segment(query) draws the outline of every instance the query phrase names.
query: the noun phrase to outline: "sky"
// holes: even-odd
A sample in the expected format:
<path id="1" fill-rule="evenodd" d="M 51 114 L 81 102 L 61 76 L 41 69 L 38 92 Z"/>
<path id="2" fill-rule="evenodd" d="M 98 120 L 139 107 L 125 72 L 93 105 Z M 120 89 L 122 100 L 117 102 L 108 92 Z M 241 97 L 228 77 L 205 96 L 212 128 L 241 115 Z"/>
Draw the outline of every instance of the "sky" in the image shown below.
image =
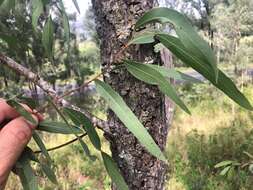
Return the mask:
<path id="1" fill-rule="evenodd" d="M 75 32 L 80 33 L 82 33 L 84 30 L 84 23 L 83 25 L 84 20 L 84 16 L 86 11 L 91 5 L 91 0 L 77 0 L 80 10 L 80 15 L 76 9 L 74 4 L 72 0 L 63 0 L 65 7 L 68 13 L 77 13 L 77 18 L 76 22 L 71 24 L 73 28 L 74 27 L 75 27 L 77 31 Z"/>
<path id="2" fill-rule="evenodd" d="M 91 4 L 91 0 L 77 0 L 80 10 L 81 14 L 80 12 L 80 16 L 82 16 L 86 13 L 85 12 Z M 72 0 L 64 0 L 64 4 L 66 8 L 69 13 L 77 12 L 73 2 Z"/>

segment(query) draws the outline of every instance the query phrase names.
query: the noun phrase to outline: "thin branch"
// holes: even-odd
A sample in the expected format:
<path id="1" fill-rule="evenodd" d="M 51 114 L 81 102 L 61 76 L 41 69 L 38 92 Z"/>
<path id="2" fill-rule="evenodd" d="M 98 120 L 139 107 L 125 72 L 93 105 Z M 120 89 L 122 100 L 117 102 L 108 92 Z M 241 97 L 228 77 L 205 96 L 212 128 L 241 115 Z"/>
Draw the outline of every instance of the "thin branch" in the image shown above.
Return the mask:
<path id="1" fill-rule="evenodd" d="M 64 147 L 77 141 L 79 139 L 77 138 L 75 138 L 62 144 L 51 148 L 48 148 L 47 151 L 52 151 L 57 150 Z M 87 134 L 87 133 L 82 134 L 84 135 L 79 136 L 79 138 L 82 138 L 88 135 Z M 43 152 L 39 150 L 38 151 L 34 151 L 35 154 L 38 154 Z"/>
<path id="2" fill-rule="evenodd" d="M 97 127 L 105 132 L 108 132 L 108 127 L 104 121 L 99 119 L 95 117 L 90 113 L 70 103 L 64 99 L 57 95 L 56 91 L 53 89 L 51 85 L 38 75 L 34 73 L 20 64 L 16 62 L 12 59 L 0 53 L 0 64 L 6 66 L 11 69 L 18 74 L 23 76 L 27 78 L 28 80 L 32 82 L 38 86 L 45 92 L 52 97 L 55 102 L 56 102 L 58 106 L 64 107 L 68 107 L 77 111 L 79 111 L 86 115 L 91 121 L 92 122 L 94 126 L 99 126 Z"/>
<path id="3" fill-rule="evenodd" d="M 104 72 L 102 72 L 98 74 L 94 77 L 86 82 L 85 82 L 80 86 L 76 88 L 66 92 L 61 96 L 59 97 L 62 98 L 71 94 L 72 93 L 77 91 L 85 87 L 86 87 L 92 82 L 100 77 L 103 73 Z"/>
<path id="4" fill-rule="evenodd" d="M 111 66 L 111 61 L 110 64 L 106 67 L 104 71 L 98 74 L 94 77 L 93 78 L 88 80 L 89 81 L 86 81 L 80 86 L 74 89 L 70 90 L 66 92 L 61 96 L 59 97 L 62 98 L 71 94 L 72 93 L 73 93 L 81 89 L 86 87 L 92 82 L 99 78 L 99 77 L 103 75 L 109 71 Z M 121 60 L 121 56 L 125 50 L 129 47 L 128 44 L 126 45 L 124 45 L 118 52 L 115 56 L 115 58 L 116 62 L 120 62 Z"/>

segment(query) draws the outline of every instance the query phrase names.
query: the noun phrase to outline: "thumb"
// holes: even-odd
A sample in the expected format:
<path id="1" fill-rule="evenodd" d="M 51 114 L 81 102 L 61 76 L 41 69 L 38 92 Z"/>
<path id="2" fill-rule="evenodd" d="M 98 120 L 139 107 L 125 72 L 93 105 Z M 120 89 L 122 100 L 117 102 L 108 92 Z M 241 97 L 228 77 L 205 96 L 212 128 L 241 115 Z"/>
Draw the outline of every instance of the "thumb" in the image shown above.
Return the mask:
<path id="1" fill-rule="evenodd" d="M 6 180 L 10 172 L 24 149 L 28 143 L 32 136 L 32 130 L 36 127 L 34 126 L 33 126 L 29 123 L 22 117 L 17 117 L 19 118 L 14 119 L 11 121 L 6 125 L 4 127 L 0 132 L 0 184 L 4 183 Z M 38 120 L 36 116 L 33 115 L 34 119 Z"/>

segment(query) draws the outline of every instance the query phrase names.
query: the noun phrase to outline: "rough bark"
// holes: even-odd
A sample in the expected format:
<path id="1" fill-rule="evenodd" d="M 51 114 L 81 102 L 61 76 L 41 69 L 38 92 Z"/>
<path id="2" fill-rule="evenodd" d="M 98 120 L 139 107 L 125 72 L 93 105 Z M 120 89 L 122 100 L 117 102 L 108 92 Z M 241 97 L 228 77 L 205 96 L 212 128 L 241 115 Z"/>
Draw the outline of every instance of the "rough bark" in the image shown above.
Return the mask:
<path id="1" fill-rule="evenodd" d="M 108 111 L 108 118 L 109 132 L 105 134 L 106 138 L 110 141 L 112 154 L 118 165 L 128 185 L 131 190 L 163 190 L 166 177 L 167 166 L 162 162 L 152 156 L 139 144 L 137 140 L 126 128 L 119 120 L 112 111 Z M 120 49 L 127 43 L 133 32 L 133 27 L 139 17 L 148 10 L 153 7 L 153 0 L 92 0 L 94 11 L 96 16 L 97 30 L 99 36 L 101 40 L 101 46 L 102 68 L 104 69 L 110 65 L 114 66 L 116 64 L 115 56 Z M 166 113 L 165 99 L 156 86 L 148 85 L 136 79 L 132 76 L 123 68 L 119 70 L 111 70 L 108 74 L 104 75 L 104 80 L 108 83 L 121 95 L 128 105 L 148 130 L 163 151 L 165 147 L 168 129 Z M 160 59 L 156 57 L 153 51 L 153 46 L 137 46 L 128 48 L 124 55 L 126 57 L 143 62 L 152 62 L 157 64 L 161 64 Z M 111 188 L 116 190 L 116 187 Z"/>

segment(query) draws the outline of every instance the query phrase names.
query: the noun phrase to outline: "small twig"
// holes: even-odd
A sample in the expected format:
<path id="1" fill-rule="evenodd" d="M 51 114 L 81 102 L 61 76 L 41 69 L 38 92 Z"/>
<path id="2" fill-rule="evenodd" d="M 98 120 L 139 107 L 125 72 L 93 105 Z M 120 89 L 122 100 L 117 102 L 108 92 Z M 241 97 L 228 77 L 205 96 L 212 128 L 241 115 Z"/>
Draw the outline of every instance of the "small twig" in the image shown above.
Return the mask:
<path id="1" fill-rule="evenodd" d="M 76 91 L 78 91 L 83 88 L 87 86 L 92 82 L 97 79 L 103 74 L 105 73 L 102 72 L 96 75 L 96 76 L 84 83 L 80 86 L 76 88 L 66 92 L 61 96 L 58 98 L 63 98 L 67 96 Z"/>
<path id="2" fill-rule="evenodd" d="M 87 87 L 89 84 L 97 79 L 102 75 L 103 75 L 109 71 L 111 64 L 112 63 L 109 63 L 105 70 L 102 72 L 98 74 L 94 77 L 91 79 L 90 79 L 82 84 L 82 85 L 76 88 L 66 92 L 61 96 L 58 98 L 63 98 L 77 91 L 78 91 L 83 88 Z M 123 46 L 115 56 L 117 62 L 118 60 L 120 63 L 120 55 L 124 52 L 127 47 L 128 49 L 128 44 L 127 44 Z"/>
<path id="3" fill-rule="evenodd" d="M 121 62 L 120 61 L 121 56 L 120 58 L 121 54 L 130 46 L 127 44 L 126 44 L 118 51 L 120 52 L 117 52 L 116 56 L 115 54 L 116 61 L 117 61 Z M 118 61 L 118 59 L 119 59 L 119 60 Z"/>
<path id="4" fill-rule="evenodd" d="M 48 152 L 51 151 L 57 150 L 64 147 L 77 141 L 79 139 L 77 138 L 75 138 L 71 140 L 57 146 L 50 148 L 47 149 Z M 88 135 L 87 134 L 87 133 L 82 134 L 84 135 L 79 136 L 79 138 L 82 138 Z M 38 151 L 34 151 L 35 154 L 38 154 L 43 152 L 39 150 Z"/>
<path id="5" fill-rule="evenodd" d="M 91 114 L 87 114 L 87 112 L 78 107 L 73 105 L 64 99 L 58 96 L 56 92 L 49 83 L 44 80 L 44 79 L 40 77 L 36 74 L 31 71 L 20 64 L 16 62 L 12 59 L 0 53 L 0 64 L 1 64 L 8 67 L 17 73 L 27 78 L 27 79 L 35 84 L 40 87 L 40 88 L 57 102 L 59 106 L 64 107 L 69 107 L 73 109 L 81 112 L 87 116 L 92 122 L 94 126 L 98 126 L 99 125 L 101 130 L 102 129 L 105 129 L 103 128 L 107 126 L 100 126 L 102 124 L 106 124 L 105 123 L 104 121 L 101 121 L 96 118 L 92 117 L 92 115 Z"/>

